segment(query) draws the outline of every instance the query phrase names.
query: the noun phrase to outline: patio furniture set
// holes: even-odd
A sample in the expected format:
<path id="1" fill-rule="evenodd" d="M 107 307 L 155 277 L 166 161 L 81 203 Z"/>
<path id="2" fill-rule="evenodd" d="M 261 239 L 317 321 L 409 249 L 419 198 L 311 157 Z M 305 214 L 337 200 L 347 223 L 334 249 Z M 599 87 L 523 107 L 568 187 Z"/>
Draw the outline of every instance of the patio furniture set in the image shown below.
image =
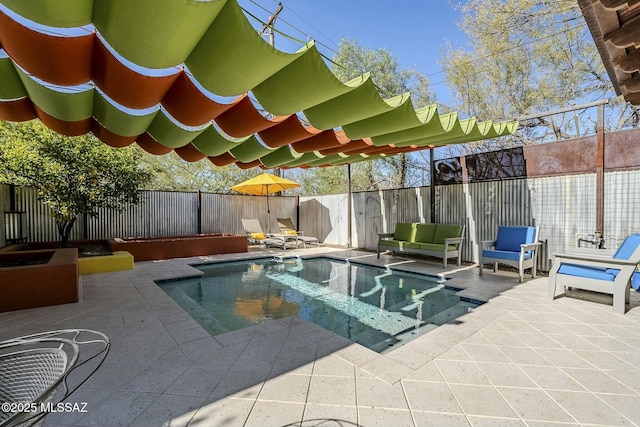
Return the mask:
<path id="1" fill-rule="evenodd" d="M 241 221 L 247 237 L 249 244 L 257 244 L 262 246 L 267 250 L 271 247 L 278 247 L 284 250 L 288 248 L 298 248 L 301 243 L 305 249 L 308 242 L 310 244 L 321 245 L 317 237 L 303 235 L 305 232 L 297 230 L 290 218 L 278 218 L 279 229 L 279 233 L 265 233 L 261 226 L 259 220 L 255 219 L 242 219 Z"/>
<path id="2" fill-rule="evenodd" d="M 612 295 L 614 312 L 623 315 L 630 298 L 630 290 L 632 286 L 637 290 L 640 286 L 640 273 L 637 269 L 640 259 L 640 232 L 628 236 L 612 256 L 603 256 L 603 252 L 597 249 L 570 254 L 555 254 L 553 266 L 549 274 L 548 297 L 553 300 L 559 287 L 565 290 L 573 288 Z M 443 267 L 447 267 L 447 258 L 457 258 L 457 264 L 460 265 L 460 253 L 464 238 L 464 226 L 443 224 L 396 223 L 394 233 L 379 233 L 378 259 L 382 250 L 389 250 L 393 253 L 428 255 L 443 258 Z M 485 264 L 491 264 L 495 273 L 499 263 L 517 268 L 520 283 L 524 282 L 524 271 L 530 268 L 532 278 L 536 277 L 538 250 L 541 244 L 538 240 L 538 228 L 529 226 L 500 226 L 495 240 L 478 242 L 479 264 L 479 275 L 483 276 Z"/>

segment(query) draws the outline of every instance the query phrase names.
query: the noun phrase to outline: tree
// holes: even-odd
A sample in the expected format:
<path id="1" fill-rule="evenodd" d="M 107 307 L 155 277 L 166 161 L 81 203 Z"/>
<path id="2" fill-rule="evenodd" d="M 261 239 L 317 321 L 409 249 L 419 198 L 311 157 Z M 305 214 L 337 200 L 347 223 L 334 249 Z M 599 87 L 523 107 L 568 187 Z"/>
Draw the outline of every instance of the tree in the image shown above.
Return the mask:
<path id="1" fill-rule="evenodd" d="M 143 152 L 141 163 L 155 172 L 148 187 L 157 190 L 180 191 L 202 191 L 220 193 L 230 193 L 233 185 L 257 175 L 256 169 L 243 170 L 233 165 L 218 167 L 205 158 L 195 162 L 188 162 L 179 157 L 174 151 L 166 155 L 158 156 Z"/>
<path id="2" fill-rule="evenodd" d="M 442 63 L 447 82 L 459 102 L 455 107 L 460 111 L 483 120 L 494 119 L 514 119 L 521 116 L 611 97 L 613 91 L 598 53 L 576 2 L 572 0 L 469 0 L 459 7 L 463 16 L 459 26 L 467 35 L 470 42 L 469 50 L 444 48 Z M 518 133 L 513 138 L 502 138 L 499 143 L 489 141 L 469 146 L 474 151 L 479 148 L 492 149 L 539 142 L 551 138 L 557 139 L 571 137 L 584 133 L 587 128 L 595 128 L 593 110 L 557 116 L 545 117 L 522 123 Z M 617 126 L 628 125 L 636 114 L 624 104 L 620 104 L 617 113 L 620 118 Z"/>
<path id="3" fill-rule="evenodd" d="M 0 182 L 17 185 L 30 186 L 36 189 L 39 197 L 50 210 L 55 220 L 60 237 L 62 247 L 68 246 L 69 236 L 78 216 L 82 214 L 97 216 L 99 208 L 108 208 L 122 210 L 128 206 L 139 202 L 141 197 L 141 188 L 149 182 L 152 172 L 138 165 L 141 157 L 140 150 L 131 148 L 115 149 L 104 144 L 91 135 L 76 137 L 66 137 L 50 131 L 36 120 L 25 123 L 0 122 Z"/>

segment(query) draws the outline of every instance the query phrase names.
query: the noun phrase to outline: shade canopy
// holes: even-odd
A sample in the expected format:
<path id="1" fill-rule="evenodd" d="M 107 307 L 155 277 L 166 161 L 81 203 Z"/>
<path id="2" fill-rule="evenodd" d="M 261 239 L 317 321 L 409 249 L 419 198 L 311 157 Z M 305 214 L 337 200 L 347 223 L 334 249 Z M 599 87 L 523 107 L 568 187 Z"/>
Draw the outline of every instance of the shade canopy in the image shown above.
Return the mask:
<path id="1" fill-rule="evenodd" d="M 286 191 L 284 190 L 300 187 L 300 184 L 268 173 L 264 173 L 231 187 L 235 191 L 253 195 L 264 196 L 277 192 Z"/>
<path id="2" fill-rule="evenodd" d="M 367 74 L 343 83 L 332 73 L 313 42 L 302 44 L 296 52 L 283 52 L 269 45 L 252 26 L 236 0 L 45 0 L 39 1 L 3 0 L 0 7 L 0 120 L 21 121 L 37 118 L 53 130 L 69 136 L 92 132 L 106 144 L 120 148 L 135 143 L 152 154 L 164 154 L 174 151 L 188 162 L 206 158 L 220 166 L 234 163 L 241 168 L 312 167 L 350 163 L 449 144 L 467 142 L 509 135 L 517 129 L 517 122 L 479 122 L 474 118 L 460 119 L 456 113 L 439 114 L 435 105 L 416 110 L 408 94 L 384 99 Z"/>

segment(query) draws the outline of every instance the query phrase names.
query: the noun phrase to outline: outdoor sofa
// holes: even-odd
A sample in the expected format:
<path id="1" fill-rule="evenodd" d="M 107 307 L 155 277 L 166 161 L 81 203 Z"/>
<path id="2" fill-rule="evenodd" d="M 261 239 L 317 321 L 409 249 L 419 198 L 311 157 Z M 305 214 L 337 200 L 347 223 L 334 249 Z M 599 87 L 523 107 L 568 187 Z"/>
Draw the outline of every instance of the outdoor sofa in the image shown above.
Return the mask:
<path id="1" fill-rule="evenodd" d="M 411 223 L 397 223 L 393 233 L 378 233 L 379 239 L 377 254 L 379 259 L 381 250 L 388 250 L 393 253 L 412 254 L 417 254 L 438 257 L 443 259 L 443 266 L 447 268 L 447 260 L 450 258 L 457 258 L 457 265 L 461 265 L 461 260 L 460 256 L 464 237 L 465 226 L 453 224 Z"/>

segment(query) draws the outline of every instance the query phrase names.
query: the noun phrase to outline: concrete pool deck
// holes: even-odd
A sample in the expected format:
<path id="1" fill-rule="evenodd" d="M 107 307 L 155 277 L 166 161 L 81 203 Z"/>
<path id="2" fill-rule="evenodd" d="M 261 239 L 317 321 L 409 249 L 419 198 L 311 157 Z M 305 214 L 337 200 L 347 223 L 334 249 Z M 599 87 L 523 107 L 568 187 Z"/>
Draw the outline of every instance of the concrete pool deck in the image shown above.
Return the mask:
<path id="1" fill-rule="evenodd" d="M 479 278 L 477 266 L 451 266 L 445 270 L 453 285 L 467 288 L 462 293 L 471 298 L 489 300 L 479 308 L 387 354 L 379 354 L 296 317 L 274 320 L 250 328 L 211 337 L 152 281 L 198 274 L 189 264 L 264 256 L 263 249 L 246 253 L 136 263 L 133 270 L 82 276 L 84 299 L 79 303 L 11 312 L 0 314 L 0 339 L 54 329 L 85 328 L 98 330 L 110 337 L 113 346 L 102 368 L 67 401 L 87 403 L 87 413 L 59 413 L 48 415 L 44 426 L 428 426 L 497 426 L 640 425 L 640 293 L 632 292 L 632 303 L 625 316 L 614 314 L 608 296 L 601 303 L 583 300 L 592 296 L 581 293 L 548 301 L 546 276 L 518 284 L 517 273 L 499 271 Z M 440 263 L 383 255 L 378 261 L 375 254 L 322 247 L 271 253 L 290 255 L 330 254 L 377 265 L 390 265 L 403 270 L 436 274 L 445 272 Z"/>

